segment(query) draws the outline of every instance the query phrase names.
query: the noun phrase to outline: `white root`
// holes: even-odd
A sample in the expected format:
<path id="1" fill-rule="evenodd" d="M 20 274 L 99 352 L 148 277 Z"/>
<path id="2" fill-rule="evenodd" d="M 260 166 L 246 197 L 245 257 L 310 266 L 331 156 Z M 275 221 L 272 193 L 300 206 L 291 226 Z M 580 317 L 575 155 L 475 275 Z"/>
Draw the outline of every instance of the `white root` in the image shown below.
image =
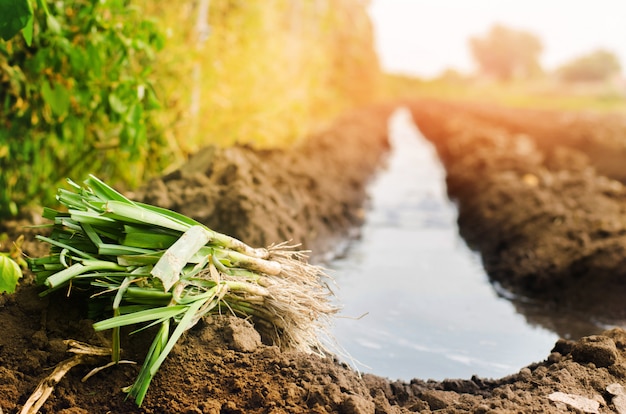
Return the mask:
<path id="1" fill-rule="evenodd" d="M 37 414 L 52 393 L 54 388 L 71 369 L 76 366 L 82 364 L 91 364 L 95 363 L 97 357 L 108 356 L 112 353 L 110 348 L 97 347 L 74 340 L 65 340 L 65 344 L 69 346 L 68 352 L 74 353 L 74 356 L 59 363 L 54 369 L 51 374 L 42 379 L 35 390 L 28 399 L 19 414 Z M 92 370 L 82 381 L 93 375 Z M 125 363 L 131 363 L 128 361 L 122 361 Z M 106 367 L 111 364 L 107 364 Z"/>
<path id="2" fill-rule="evenodd" d="M 272 315 L 271 322 L 278 331 L 275 336 L 275 340 L 280 346 L 322 355 L 327 352 L 327 346 L 321 342 L 320 335 L 330 337 L 329 330 L 332 316 L 338 312 L 339 308 L 330 302 L 333 293 L 323 279 L 332 280 L 325 272 L 322 267 L 309 264 L 306 260 L 306 252 L 294 250 L 296 246 L 283 243 L 267 248 L 270 253 L 269 259 L 280 264 L 282 269 L 281 274 L 274 276 L 268 276 L 264 284 L 270 294 L 267 298 L 265 304 L 265 313 Z"/>
<path id="3" fill-rule="evenodd" d="M 54 389 L 54 386 L 59 383 L 68 371 L 75 366 L 83 363 L 86 356 L 82 354 L 78 354 L 58 364 L 55 368 L 52 373 L 42 380 L 26 402 L 19 414 L 36 414 L 46 401 Z"/>
<path id="4" fill-rule="evenodd" d="M 122 360 L 118 361 L 112 361 L 102 366 L 94 368 L 81 379 L 81 382 L 85 382 L 90 378 L 101 371 L 116 365 L 123 364 L 128 364 L 135 365 L 136 363 L 135 361 L 125 360 Z"/>

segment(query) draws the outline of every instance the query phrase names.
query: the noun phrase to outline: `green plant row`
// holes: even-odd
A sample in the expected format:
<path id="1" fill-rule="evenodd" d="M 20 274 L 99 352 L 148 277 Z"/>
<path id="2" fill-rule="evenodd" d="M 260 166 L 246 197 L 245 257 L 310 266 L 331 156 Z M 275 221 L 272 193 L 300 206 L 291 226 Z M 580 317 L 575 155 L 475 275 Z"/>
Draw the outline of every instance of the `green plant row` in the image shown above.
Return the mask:
<path id="1" fill-rule="evenodd" d="M 54 201 L 55 187 L 69 175 L 85 175 L 90 171 L 96 171 L 117 181 L 123 181 L 130 185 L 136 184 L 150 171 L 156 171 L 166 163 L 160 154 L 165 146 L 152 115 L 160 106 L 155 94 L 151 76 L 155 54 L 162 48 L 164 39 L 158 26 L 124 1 L 69 0 L 47 3 L 41 0 L 34 4 L 26 0 L 9 0 L 3 5 L 15 12 L 0 17 L 0 35 L 6 39 L 13 35 L 8 41 L 0 41 L 0 188 L 0 216 L 15 215 L 21 207 L 30 204 L 40 205 Z M 20 24 L 24 24 L 23 36 L 14 36 Z M 32 15 L 28 18 L 28 6 Z"/>
<path id="2" fill-rule="evenodd" d="M 49 204 L 65 176 L 84 176 L 91 172 L 130 190 L 154 175 L 183 162 L 187 156 L 208 145 L 226 146 L 241 142 L 266 148 L 291 145 L 348 109 L 375 99 L 379 72 L 365 1 L 357 0 L 336 1 L 330 0 L 294 2 L 290 0 L 206 1 L 163 2 L 152 0 L 1 0 L 0 5 L 0 188 L 0 218 L 17 214 L 24 206 Z"/>

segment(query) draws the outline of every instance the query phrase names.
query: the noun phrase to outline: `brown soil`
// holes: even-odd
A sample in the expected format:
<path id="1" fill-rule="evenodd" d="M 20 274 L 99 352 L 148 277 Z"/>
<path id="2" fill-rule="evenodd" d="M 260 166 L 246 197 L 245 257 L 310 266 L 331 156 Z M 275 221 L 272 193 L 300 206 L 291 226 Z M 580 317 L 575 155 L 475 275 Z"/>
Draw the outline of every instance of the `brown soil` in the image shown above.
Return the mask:
<path id="1" fill-rule="evenodd" d="M 580 330 L 558 326 L 558 320 L 549 320 L 536 314 L 530 318 L 564 336 L 578 337 L 581 332 L 589 331 L 591 325 L 608 324 L 621 325 L 626 319 L 626 308 L 622 305 L 626 290 L 626 180 L 626 121 L 617 115 L 579 114 L 510 109 L 436 102 L 423 102 L 412 106 L 414 116 L 423 131 L 436 145 L 447 170 L 448 193 L 459 205 L 459 228 L 465 240 L 482 255 L 484 265 L 491 278 L 518 295 L 540 301 L 550 308 L 552 314 L 569 314 L 579 319 Z M 524 307 L 524 300 L 518 300 L 517 305 Z"/>
<path id="2" fill-rule="evenodd" d="M 626 129 L 618 118 L 541 112 L 528 113 L 503 109 L 426 101 L 409 103 L 420 128 L 436 145 L 448 171 L 449 195 L 458 201 L 460 231 L 472 247 L 480 251 L 491 278 L 518 295 L 561 311 L 583 314 L 581 332 L 589 332 L 593 318 L 619 322 L 625 315 L 618 299 L 623 296 L 626 191 L 620 182 L 626 175 L 614 153 L 626 147 Z M 80 380 L 93 366 L 78 366 L 62 379 L 41 412 L 50 413 L 346 413 L 465 412 L 623 412 L 626 398 L 619 384 L 626 380 L 626 331 L 616 329 L 575 341 L 560 339 L 545 361 L 531 364 L 514 375 L 496 380 L 477 378 L 439 381 L 392 381 L 369 374 L 362 376 L 333 358 L 286 352 L 263 342 L 251 323 L 230 316 L 208 318 L 192 329 L 176 347 L 158 373 L 141 409 L 125 399 L 121 388 L 131 383 L 139 368 L 125 365 L 107 369 L 84 382 Z M 365 198 L 364 185 L 377 168 L 387 146 L 385 126 L 390 107 L 355 112 L 290 151 L 256 151 L 252 148 L 206 149 L 178 171 L 156 180 L 132 197 L 171 208 L 198 219 L 213 228 L 259 246 L 290 239 L 314 250 L 317 261 L 361 223 Z M 15 295 L 0 295 L 0 407 L 2 413 L 16 413 L 52 366 L 69 357 L 63 340 L 70 338 L 105 346 L 109 338 L 93 332 L 81 295 L 38 297 L 39 289 L 26 279 Z M 151 337 L 149 332 L 124 338 L 124 358 L 141 361 Z M 27 232 L 26 252 L 31 255 L 43 254 L 40 246 L 21 225 L 38 219 L 32 218 L 20 223 L 3 223 L 10 239 Z M 527 316 L 567 336 L 578 336 L 544 316 L 527 312 L 521 300 L 516 302 Z M 561 128 L 575 124 L 575 133 Z M 607 153 L 613 162 L 603 164 Z"/>

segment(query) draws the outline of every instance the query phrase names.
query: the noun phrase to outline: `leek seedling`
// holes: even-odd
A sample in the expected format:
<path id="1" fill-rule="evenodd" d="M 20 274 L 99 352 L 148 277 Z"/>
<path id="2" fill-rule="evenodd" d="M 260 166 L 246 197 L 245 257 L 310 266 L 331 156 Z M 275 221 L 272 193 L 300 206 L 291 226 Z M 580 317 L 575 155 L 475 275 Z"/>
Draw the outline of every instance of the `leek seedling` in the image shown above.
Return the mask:
<path id="1" fill-rule="evenodd" d="M 320 267 L 307 264 L 305 255 L 284 243 L 266 248 L 253 248 L 234 238 L 214 231 L 186 216 L 161 208 L 130 200 L 94 176 L 90 176 L 82 186 L 70 181 L 71 190 L 59 189 L 57 199 L 68 211 L 45 208 L 44 217 L 52 221 L 50 237 L 37 236 L 41 241 L 49 243 L 52 248 L 48 257 L 31 259 L 29 264 L 41 284 L 47 287 L 42 296 L 60 288 L 78 286 L 93 290 L 93 298 L 109 298 L 111 317 L 95 323 L 94 330 L 112 330 L 112 357 L 114 364 L 120 360 L 119 330 L 122 326 L 143 324 L 137 330 L 153 326 L 160 326 L 136 380 L 127 390 L 128 394 L 139 406 L 144 399 L 152 379 L 181 335 L 207 314 L 227 311 L 258 322 L 258 328 L 264 336 L 284 348 L 324 354 L 326 350 L 318 335 L 325 332 L 331 317 L 338 309 L 330 303 L 331 292 L 321 279 L 326 276 Z"/>

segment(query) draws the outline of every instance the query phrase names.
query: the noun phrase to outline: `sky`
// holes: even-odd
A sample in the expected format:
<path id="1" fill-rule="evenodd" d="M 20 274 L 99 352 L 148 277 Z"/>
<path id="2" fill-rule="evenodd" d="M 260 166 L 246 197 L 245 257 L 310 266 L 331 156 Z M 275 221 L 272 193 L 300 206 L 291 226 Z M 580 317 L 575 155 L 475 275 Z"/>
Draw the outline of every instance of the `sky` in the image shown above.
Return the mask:
<path id="1" fill-rule="evenodd" d="M 369 10 L 374 25 L 376 46 L 383 69 L 388 72 L 409 74 L 427 78 L 436 76 L 449 67 L 470 74 L 475 68 L 468 44 L 470 36 L 484 36 L 495 23 L 502 24 L 513 29 L 527 31 L 537 36 L 543 44 L 543 50 L 540 60 L 544 70 L 552 70 L 567 62 L 600 48 L 616 53 L 623 70 L 626 74 L 626 0 L 371 0 Z"/>

